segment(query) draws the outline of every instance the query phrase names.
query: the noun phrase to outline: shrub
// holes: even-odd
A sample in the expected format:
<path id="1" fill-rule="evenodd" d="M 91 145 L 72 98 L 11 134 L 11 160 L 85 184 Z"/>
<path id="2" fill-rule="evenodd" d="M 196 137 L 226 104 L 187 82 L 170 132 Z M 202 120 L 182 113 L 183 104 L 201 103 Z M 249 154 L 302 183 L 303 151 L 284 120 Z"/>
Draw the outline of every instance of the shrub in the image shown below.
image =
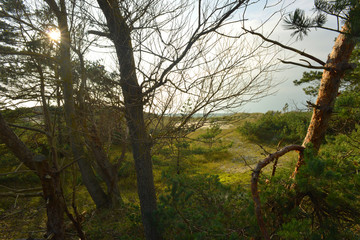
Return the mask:
<path id="1" fill-rule="evenodd" d="M 313 152 L 311 148 L 307 148 L 304 153 L 305 163 L 301 168 L 295 180 L 296 187 L 293 189 L 289 188 L 293 182 L 286 176 L 278 176 L 272 179 L 271 184 L 261 184 L 261 190 L 262 204 L 267 225 L 268 230 L 273 233 L 273 237 L 283 239 L 360 239 L 359 227 L 360 217 L 360 178 L 358 172 L 359 168 L 351 157 L 339 159 L 337 155 L 332 152 L 334 145 L 329 145 L 326 150 L 320 156 L 316 156 Z"/>
<path id="2" fill-rule="evenodd" d="M 248 237 L 251 231 L 254 235 L 258 230 L 254 224 L 255 220 L 253 214 L 252 203 L 247 192 L 240 188 L 234 189 L 221 183 L 218 176 L 210 175 L 199 175 L 191 177 L 186 175 L 169 176 L 163 175 L 167 185 L 166 191 L 159 197 L 159 203 L 158 214 L 161 220 L 160 226 L 164 226 L 162 230 L 167 239 L 242 239 Z"/>
<path id="3" fill-rule="evenodd" d="M 306 134 L 307 128 L 309 124 L 310 120 L 311 113 L 307 112 L 287 112 L 285 113 L 269 111 L 260 117 L 260 119 L 255 122 L 245 122 L 244 125 L 238 128 L 239 131 L 250 140 L 259 143 L 276 144 L 280 141 L 283 141 L 285 143 L 292 143 L 297 144 L 301 143 Z"/>

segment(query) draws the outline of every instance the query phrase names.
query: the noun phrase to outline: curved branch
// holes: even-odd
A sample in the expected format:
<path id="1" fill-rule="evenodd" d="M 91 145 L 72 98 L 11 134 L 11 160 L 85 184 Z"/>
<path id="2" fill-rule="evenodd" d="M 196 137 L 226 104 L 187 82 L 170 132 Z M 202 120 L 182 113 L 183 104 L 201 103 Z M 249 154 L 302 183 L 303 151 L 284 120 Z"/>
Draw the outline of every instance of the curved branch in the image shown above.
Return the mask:
<path id="1" fill-rule="evenodd" d="M 258 223 L 263 236 L 265 240 L 270 240 L 270 237 L 266 229 L 263 217 L 262 218 L 261 208 L 261 204 L 258 189 L 258 181 L 261 170 L 271 162 L 276 159 L 277 159 L 282 156 L 291 151 L 297 151 L 301 152 L 305 149 L 303 146 L 297 145 L 290 145 L 272 154 L 271 154 L 266 158 L 263 161 L 259 162 L 253 171 L 251 181 L 251 190 L 255 208 L 255 212 Z"/>
<path id="2" fill-rule="evenodd" d="M 314 56 L 304 52 L 292 47 L 290 47 L 279 42 L 268 38 L 261 34 L 247 29 L 243 28 L 243 30 L 251 34 L 258 36 L 263 39 L 263 40 L 274 44 L 281 47 L 282 48 L 289 50 L 301 55 L 310 59 L 318 63 L 323 66 L 325 66 L 325 62 L 319 59 Z"/>
<path id="3" fill-rule="evenodd" d="M 279 59 L 282 63 L 286 64 L 290 64 L 302 67 L 313 69 L 330 70 L 330 68 L 322 66 L 314 66 L 310 64 L 307 65 L 295 62 L 289 61 L 287 61 Z"/>

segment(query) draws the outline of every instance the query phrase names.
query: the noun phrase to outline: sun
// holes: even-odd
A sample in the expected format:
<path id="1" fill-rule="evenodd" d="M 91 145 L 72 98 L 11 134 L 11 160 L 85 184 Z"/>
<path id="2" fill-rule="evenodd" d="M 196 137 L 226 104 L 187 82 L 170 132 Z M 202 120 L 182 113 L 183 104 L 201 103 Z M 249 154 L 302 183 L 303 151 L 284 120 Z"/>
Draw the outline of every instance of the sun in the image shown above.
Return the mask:
<path id="1" fill-rule="evenodd" d="M 59 41 L 61 37 L 61 32 L 57 29 L 54 28 L 54 29 L 49 30 L 47 33 L 47 34 L 50 39 L 50 40 L 55 41 Z"/>

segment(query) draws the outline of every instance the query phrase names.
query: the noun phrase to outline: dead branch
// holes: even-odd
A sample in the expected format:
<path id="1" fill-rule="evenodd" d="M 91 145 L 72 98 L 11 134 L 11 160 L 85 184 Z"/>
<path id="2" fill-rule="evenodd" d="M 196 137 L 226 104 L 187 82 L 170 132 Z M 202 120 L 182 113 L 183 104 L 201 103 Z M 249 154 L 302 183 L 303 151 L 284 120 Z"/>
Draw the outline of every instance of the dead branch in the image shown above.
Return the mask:
<path id="1" fill-rule="evenodd" d="M 265 156 L 267 155 L 270 155 L 271 153 L 265 149 L 262 145 L 258 144 L 257 145 L 263 150 L 264 153 L 261 154 Z"/>
<path id="2" fill-rule="evenodd" d="M 30 127 L 22 126 L 14 124 L 8 123 L 9 126 L 17 128 L 24 129 L 37 132 L 41 133 L 47 136 L 50 136 L 49 133 L 46 132 L 40 129 L 38 129 Z"/>
<path id="3" fill-rule="evenodd" d="M 319 59 L 314 56 L 292 47 L 290 47 L 279 42 L 268 38 L 261 34 L 257 32 L 243 28 L 243 30 L 254 35 L 258 36 L 263 39 L 263 40 L 274 44 L 281 47 L 282 48 L 289 50 L 303 56 L 308 58 L 318 63 L 322 66 L 325 66 L 325 62 Z"/>
<path id="4" fill-rule="evenodd" d="M 276 157 L 273 165 L 273 168 L 271 177 L 274 177 L 275 175 L 276 170 L 278 161 L 278 157 L 277 159 Z M 279 151 L 280 150 L 280 146 L 282 143 L 284 139 L 283 138 L 278 142 L 277 146 L 276 151 Z"/>
<path id="5" fill-rule="evenodd" d="M 4 173 L 0 173 L 0 177 L 3 176 L 12 175 L 13 174 L 17 174 L 29 172 L 34 172 L 31 170 L 24 170 L 20 171 L 17 171 Z"/>
<path id="6" fill-rule="evenodd" d="M 37 191 L 42 190 L 42 187 L 31 188 L 27 189 L 16 189 L 10 188 L 6 186 L 2 185 L 0 185 L 0 187 L 6 188 L 8 190 L 14 193 L 21 193 L 33 191 Z"/>
<path id="7" fill-rule="evenodd" d="M 322 66 L 314 66 L 310 64 L 307 65 L 291 61 L 287 61 L 279 59 L 282 63 L 287 64 L 295 65 L 298 66 L 311 69 L 318 69 L 322 70 L 327 69 L 325 70 L 330 70 L 330 68 Z"/>
<path id="8" fill-rule="evenodd" d="M 46 55 L 38 53 L 33 52 L 21 51 L 0 51 L 0 55 L 11 55 L 24 56 L 28 56 L 40 58 L 49 60 L 56 63 L 58 62 L 56 58 Z"/>
<path id="9" fill-rule="evenodd" d="M 110 38 L 110 33 L 104 32 L 94 30 L 90 30 L 89 29 L 88 34 L 92 34 L 103 37 Z"/>
<path id="10" fill-rule="evenodd" d="M 265 223 L 263 219 L 261 209 L 261 204 L 258 189 L 258 181 L 261 170 L 271 162 L 275 159 L 277 159 L 282 156 L 291 151 L 297 151 L 301 152 L 305 149 L 303 146 L 297 145 L 290 145 L 272 154 L 271 154 L 266 158 L 263 161 L 259 162 L 253 171 L 251 181 L 251 187 L 252 195 L 255 207 L 255 212 L 258 223 L 263 236 L 265 240 L 270 240 L 270 237 L 266 229 Z"/>
<path id="11" fill-rule="evenodd" d="M 11 197 L 15 198 L 22 197 L 42 197 L 43 195 L 43 193 L 42 192 L 26 193 L 7 192 L 3 193 L 0 193 L 0 197 Z"/>

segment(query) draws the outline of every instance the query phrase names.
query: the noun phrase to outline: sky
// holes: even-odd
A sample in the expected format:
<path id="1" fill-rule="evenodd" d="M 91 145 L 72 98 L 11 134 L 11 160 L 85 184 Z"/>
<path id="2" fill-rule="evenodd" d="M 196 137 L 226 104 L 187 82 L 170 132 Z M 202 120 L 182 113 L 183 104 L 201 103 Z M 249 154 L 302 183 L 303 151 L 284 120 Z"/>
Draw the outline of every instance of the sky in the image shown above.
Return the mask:
<path id="1" fill-rule="evenodd" d="M 287 102 L 289 106 L 289 110 L 306 109 L 305 105 L 307 100 L 314 100 L 305 95 L 302 89 L 305 86 L 295 86 L 292 81 L 301 79 L 303 71 L 310 71 L 311 69 L 283 64 L 279 67 L 284 69 L 272 75 L 274 83 L 279 83 L 279 85 L 274 88 L 275 93 L 262 99 L 260 101 L 247 104 L 237 111 L 250 112 L 266 112 L 272 110 L 281 111 Z M 309 53 L 325 62 L 332 49 L 334 41 L 338 34 L 330 31 L 318 29 L 317 31 L 313 30 L 301 41 L 295 41 L 296 39 L 290 36 L 292 32 L 290 30 L 286 30 L 281 23 L 271 37 L 273 39 L 285 43 L 290 42 L 290 46 Z M 297 8 L 300 8 L 305 10 L 310 17 L 313 13 L 313 1 L 309 0 L 297 0 L 288 9 L 288 11 L 292 11 Z M 301 56 L 285 51 L 292 56 L 291 61 L 299 62 L 299 59 L 304 58 Z M 334 28 L 337 24 L 335 19 L 328 18 L 327 26 Z M 264 17 L 258 12 L 257 14 L 260 19 Z"/>
<path id="2" fill-rule="evenodd" d="M 273 81 L 280 84 L 274 88 L 275 93 L 262 99 L 258 102 L 250 103 L 244 106 L 241 110 L 245 112 L 265 112 L 271 110 L 281 110 L 287 102 L 288 102 L 290 110 L 301 109 L 306 109 L 305 104 L 307 100 L 312 100 L 307 96 L 305 95 L 302 89 L 305 86 L 295 86 L 292 81 L 301 79 L 303 71 L 310 71 L 311 69 L 283 64 L 279 67 L 288 68 L 278 72 L 273 75 Z M 333 41 L 337 35 L 333 33 L 322 30 L 312 32 L 302 41 L 291 44 L 291 46 L 311 54 L 324 61 L 326 60 L 332 49 Z M 303 57 L 296 55 L 291 60 L 298 62 Z M 290 31 L 284 31 L 284 35 L 290 35 Z"/>
<path id="3" fill-rule="evenodd" d="M 278 111 L 282 110 L 286 103 L 289 105 L 289 110 L 306 110 L 306 100 L 314 100 L 305 95 L 302 89 L 305 86 L 295 86 L 292 81 L 301 79 L 303 71 L 310 71 L 310 69 L 280 63 L 280 70 L 272 75 L 272 81 L 276 86 L 269 90 L 272 94 L 256 102 L 248 103 L 240 108 L 232 110 L 232 112 L 266 112 L 271 110 Z M 296 41 L 295 37 L 291 37 L 292 30 L 285 30 L 283 22 L 280 22 L 272 34 L 270 38 L 311 54 L 325 62 L 329 53 L 331 52 L 333 43 L 338 33 L 323 30 L 311 30 L 309 34 L 301 41 Z M 256 4 L 248 8 L 245 18 L 249 19 L 246 23 L 248 27 L 254 28 L 258 25 L 263 23 L 267 19 L 272 16 L 260 31 L 265 34 L 273 30 L 275 24 L 280 20 L 280 14 L 273 15 L 274 11 L 287 5 L 286 13 L 291 12 L 298 8 L 305 10 L 307 15 L 311 16 L 313 13 L 313 0 L 294 0 L 296 1 L 286 0 L 282 1 L 276 0 L 266 0 L 268 1 L 260 1 Z M 287 60 L 298 62 L 302 57 L 286 50 L 283 54 Z M 328 19 L 327 27 L 335 27 L 336 23 L 335 19 Z M 109 66 L 108 61 L 112 61 L 114 65 L 114 55 L 111 59 L 105 59 L 104 65 Z M 275 5 L 274 7 L 264 9 L 265 2 L 269 5 Z M 280 1 L 282 5 L 276 5 Z M 95 55 L 102 56 L 95 52 Z"/>

